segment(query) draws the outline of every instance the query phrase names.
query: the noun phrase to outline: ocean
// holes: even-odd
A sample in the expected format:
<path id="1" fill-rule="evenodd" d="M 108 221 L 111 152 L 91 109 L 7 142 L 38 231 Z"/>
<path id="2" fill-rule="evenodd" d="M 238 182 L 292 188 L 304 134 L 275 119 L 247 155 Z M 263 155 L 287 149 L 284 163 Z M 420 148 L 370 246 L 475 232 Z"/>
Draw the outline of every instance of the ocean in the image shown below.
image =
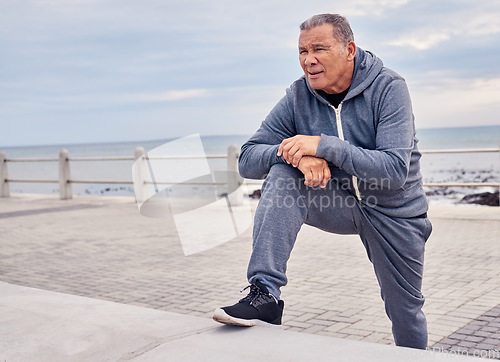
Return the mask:
<path id="1" fill-rule="evenodd" d="M 500 153 L 461 153 L 459 154 L 424 154 L 421 161 L 422 172 L 425 183 L 444 183 L 483 182 L 496 183 L 500 182 Z M 147 151 L 173 140 L 171 138 L 157 140 L 99 144 L 77 144 L 42 146 L 6 147 L 0 146 L 0 151 L 6 152 L 8 159 L 45 158 L 57 158 L 60 149 L 64 148 L 68 150 L 71 157 L 133 156 L 136 147 L 141 146 Z M 427 129 L 418 129 L 419 150 L 496 148 L 500 148 L 500 126 Z M 70 165 L 72 179 L 91 181 L 132 181 L 132 161 L 72 161 Z M 8 162 L 8 179 L 19 180 L 58 180 L 58 162 Z M 467 194 L 496 191 L 491 187 L 466 188 L 462 187 L 431 188 L 425 188 L 431 203 L 451 204 L 458 203 Z M 109 184 L 73 184 L 73 195 L 99 195 L 134 196 L 133 185 Z M 206 155 L 225 154 L 229 145 L 234 144 L 239 147 L 248 139 L 249 135 L 201 136 Z M 10 183 L 10 193 L 31 193 L 58 194 L 58 184 L 46 183 Z M 220 170 L 225 168 L 226 160 L 210 159 L 210 166 Z"/>

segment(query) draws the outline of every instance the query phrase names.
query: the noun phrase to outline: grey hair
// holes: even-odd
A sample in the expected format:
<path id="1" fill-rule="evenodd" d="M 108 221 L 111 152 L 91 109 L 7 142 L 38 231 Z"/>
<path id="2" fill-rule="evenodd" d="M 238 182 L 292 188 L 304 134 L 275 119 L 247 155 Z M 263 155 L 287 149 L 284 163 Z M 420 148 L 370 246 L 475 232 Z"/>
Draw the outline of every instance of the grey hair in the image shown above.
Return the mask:
<path id="1" fill-rule="evenodd" d="M 331 24 L 334 29 L 333 35 L 335 39 L 341 43 L 341 45 L 346 46 L 350 41 L 354 41 L 354 35 L 348 21 L 345 17 L 338 14 L 317 14 L 304 21 L 300 26 L 300 31 L 309 30 L 315 27 L 320 26 L 326 24 Z"/>

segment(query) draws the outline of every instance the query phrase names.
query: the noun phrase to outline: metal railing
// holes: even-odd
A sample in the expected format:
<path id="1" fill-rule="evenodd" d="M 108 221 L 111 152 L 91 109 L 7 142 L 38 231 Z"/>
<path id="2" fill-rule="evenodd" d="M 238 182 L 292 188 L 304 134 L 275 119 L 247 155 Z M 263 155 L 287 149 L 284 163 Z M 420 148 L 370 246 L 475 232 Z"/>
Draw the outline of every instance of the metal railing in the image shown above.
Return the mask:
<path id="1" fill-rule="evenodd" d="M 59 192 L 61 200 L 73 198 L 71 184 L 112 184 L 133 185 L 134 181 L 126 180 L 119 181 L 115 180 L 80 180 L 72 179 L 70 175 L 70 162 L 91 161 L 129 161 L 133 162 L 140 158 L 145 160 L 204 159 L 226 159 L 230 160 L 234 159 L 234 167 L 237 167 L 237 159 L 238 155 L 234 153 L 235 145 L 228 147 L 228 154 L 197 155 L 188 155 L 153 157 L 146 156 L 144 149 L 141 147 L 137 147 L 133 157 L 121 156 L 95 157 L 70 157 L 68 151 L 63 148 L 59 153 L 59 158 L 8 158 L 5 152 L 0 152 L 0 197 L 10 197 L 10 189 L 9 184 L 14 183 L 50 183 L 59 184 Z M 59 162 L 59 178 L 50 180 L 30 179 L 16 179 L 8 177 L 8 163 L 18 163 Z M 183 182 L 184 185 L 224 185 L 228 183 L 214 182 Z M 172 185 L 177 183 L 168 181 L 154 182 L 144 180 L 144 184 Z M 228 165 L 228 169 L 233 168 Z"/>
<path id="2" fill-rule="evenodd" d="M 10 191 L 9 184 L 14 183 L 59 183 L 60 199 L 72 199 L 72 184 L 117 184 L 132 185 L 134 181 L 126 180 L 121 181 L 113 180 L 75 180 L 70 177 L 70 162 L 93 161 L 135 161 L 141 157 L 145 159 L 192 159 L 196 158 L 217 159 L 228 159 L 228 170 L 237 171 L 238 154 L 233 145 L 228 148 L 228 154 L 189 156 L 146 157 L 143 147 L 137 147 L 133 157 L 120 156 L 112 157 L 70 157 L 68 151 L 64 149 L 60 151 L 59 158 L 22 158 L 12 159 L 8 158 L 5 152 L 0 152 L 0 197 L 10 197 Z M 8 169 L 7 164 L 18 162 L 59 162 L 59 178 L 50 180 L 40 180 L 12 179 L 8 177 Z M 421 154 L 443 154 L 476 153 L 498 153 L 500 162 L 500 148 L 482 148 L 480 149 L 448 149 L 422 150 Z M 500 181 L 492 183 L 488 182 L 476 183 L 424 183 L 423 186 L 428 187 L 496 187 L 500 188 Z M 202 182 L 184 183 L 182 184 L 205 185 L 219 185 L 228 183 Z M 248 180 L 245 182 L 250 185 L 258 185 L 262 184 L 262 180 Z M 157 184 L 175 184 L 175 182 L 161 182 Z M 145 185 L 153 182 L 144 181 Z"/>
<path id="3" fill-rule="evenodd" d="M 499 153 L 499 174 L 500 172 L 500 148 L 479 148 L 477 149 L 446 149 L 424 150 L 419 151 L 423 154 L 457 154 L 480 153 Z M 483 183 L 424 183 L 423 186 L 428 187 L 496 187 L 500 188 L 500 175 L 499 178 L 499 182 L 495 183 L 481 182 Z"/>

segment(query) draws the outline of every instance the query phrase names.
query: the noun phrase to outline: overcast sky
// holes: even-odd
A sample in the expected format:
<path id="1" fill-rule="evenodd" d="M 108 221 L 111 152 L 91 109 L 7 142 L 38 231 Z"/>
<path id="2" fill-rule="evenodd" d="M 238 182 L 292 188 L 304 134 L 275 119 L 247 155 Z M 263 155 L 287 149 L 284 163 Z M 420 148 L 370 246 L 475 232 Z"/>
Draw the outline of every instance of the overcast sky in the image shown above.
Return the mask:
<path id="1" fill-rule="evenodd" d="M 336 12 L 347 16 L 354 31 L 357 45 L 378 55 L 386 65 L 406 78 L 412 95 L 417 128 L 493 125 L 500 125 L 500 2 L 488 0 L 465 1 L 405 0 L 295 1 L 252 0 L 0 0 L 0 146 L 135 141 L 180 137 L 199 132 L 203 135 L 234 134 L 252 134 L 289 85 L 301 75 L 297 51 L 298 25 L 315 13 Z"/>

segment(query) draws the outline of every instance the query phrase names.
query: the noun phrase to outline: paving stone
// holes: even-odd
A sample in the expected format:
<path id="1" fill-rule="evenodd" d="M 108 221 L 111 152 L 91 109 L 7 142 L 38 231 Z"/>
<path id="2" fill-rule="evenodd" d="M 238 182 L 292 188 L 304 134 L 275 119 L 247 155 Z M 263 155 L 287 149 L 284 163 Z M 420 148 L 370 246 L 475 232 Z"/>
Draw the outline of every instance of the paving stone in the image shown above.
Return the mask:
<path id="1" fill-rule="evenodd" d="M 484 341 L 485 339 L 483 337 L 479 337 L 472 335 L 470 335 L 464 340 L 470 342 L 475 342 L 476 344 Z"/>
<path id="2" fill-rule="evenodd" d="M 438 345 L 444 344 L 452 346 L 457 344 L 458 342 L 459 344 L 459 340 L 450 338 L 446 338 L 442 340 L 439 342 L 435 344 Z"/>
<path id="3" fill-rule="evenodd" d="M 365 337 L 369 336 L 372 332 L 370 331 L 357 329 L 350 327 L 349 327 L 344 330 L 347 332 L 353 335 Z"/>
<path id="4" fill-rule="evenodd" d="M 344 329 L 345 328 L 350 326 L 350 324 L 348 323 L 336 322 L 329 326 L 330 327 L 325 328 L 325 331 L 330 332 L 338 332 Z"/>
<path id="5" fill-rule="evenodd" d="M 303 328 L 303 332 L 307 333 L 311 333 L 313 334 L 323 330 L 327 327 L 325 326 L 319 325 L 315 324 L 314 324 L 309 327 L 304 329 Z"/>
<path id="6" fill-rule="evenodd" d="M 474 347 L 478 350 L 484 350 L 488 351 L 490 350 L 492 351 L 496 349 L 497 348 L 498 350 L 498 346 L 491 344 L 487 344 L 483 342 L 483 343 L 478 344 Z"/>
<path id="7" fill-rule="evenodd" d="M 470 342 L 463 340 L 464 341 L 460 341 L 457 345 L 459 347 L 463 347 L 468 349 L 475 346 L 477 344 L 473 342 Z"/>
<path id="8" fill-rule="evenodd" d="M 499 339 L 487 338 L 489 339 L 485 339 L 484 338 L 483 343 L 488 344 L 490 344 L 496 346 L 500 346 L 500 339 Z"/>
<path id="9" fill-rule="evenodd" d="M 476 336 L 485 338 L 489 337 L 493 335 L 493 333 L 489 332 L 485 332 L 481 330 L 477 331 L 475 331 L 474 334 Z"/>
<path id="10" fill-rule="evenodd" d="M 299 322 L 300 321 L 291 320 L 286 322 L 286 326 L 297 327 L 303 329 L 309 328 L 313 325 L 311 323 Z"/>
<path id="11" fill-rule="evenodd" d="M 332 325 L 332 322 L 327 320 L 316 319 L 312 319 L 308 321 L 309 323 L 317 325 L 328 326 Z"/>
<path id="12" fill-rule="evenodd" d="M 309 313 L 305 313 L 301 315 L 293 318 L 294 321 L 303 322 L 310 321 L 308 320 L 313 319 L 317 317 L 317 314 Z"/>
<path id="13" fill-rule="evenodd" d="M 492 326 L 491 328 L 489 325 L 486 327 L 484 327 L 480 330 L 487 332 L 495 333 L 499 330 L 498 329 L 495 325 L 495 327 Z"/>
<path id="14" fill-rule="evenodd" d="M 455 333 L 454 333 L 450 335 L 449 338 L 461 341 L 466 339 L 468 336 L 467 334 Z"/>
<path id="15" fill-rule="evenodd" d="M 474 324 L 474 322 L 473 322 L 469 324 L 462 329 L 463 331 L 467 331 L 468 334 L 473 333 L 474 333 L 483 327 L 480 325 Z"/>

